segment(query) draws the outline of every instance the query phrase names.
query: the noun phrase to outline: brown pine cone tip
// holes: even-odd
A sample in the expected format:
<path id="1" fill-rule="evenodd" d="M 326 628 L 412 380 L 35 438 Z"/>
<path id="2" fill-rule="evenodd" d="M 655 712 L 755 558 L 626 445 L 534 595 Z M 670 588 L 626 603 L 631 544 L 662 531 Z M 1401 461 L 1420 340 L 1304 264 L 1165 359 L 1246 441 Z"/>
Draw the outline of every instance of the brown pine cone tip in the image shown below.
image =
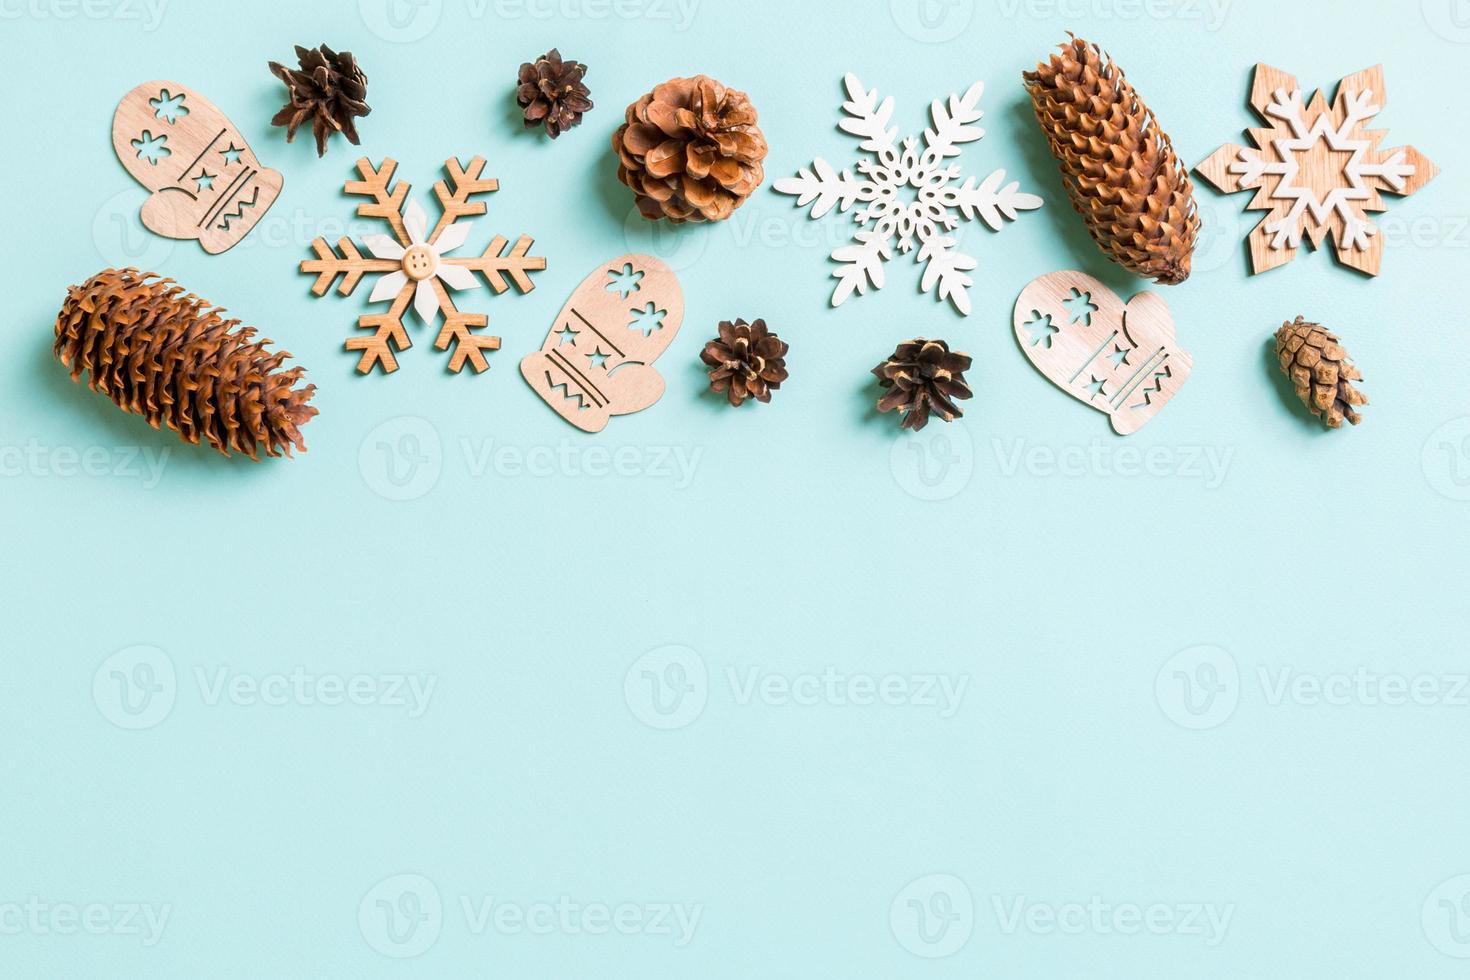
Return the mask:
<path id="1" fill-rule="evenodd" d="M 945 341 L 917 338 L 898 346 L 892 356 L 871 371 L 887 391 L 876 405 L 880 412 L 897 411 L 903 413 L 901 428 L 923 429 L 932 413 L 947 422 L 964 415 L 954 401 L 972 398 L 972 393 L 962 374 L 971 367 L 972 359 L 969 355 L 951 351 Z"/>
<path id="2" fill-rule="evenodd" d="M 1362 380 L 1362 376 L 1340 344 L 1338 337 L 1299 315 L 1294 322 L 1286 322 L 1276 333 L 1276 354 L 1282 370 L 1291 381 L 1299 398 L 1330 429 L 1341 428 L 1344 418 L 1354 426 L 1362 419 L 1353 406 L 1368 405 L 1368 398 L 1350 383 Z"/>
<path id="3" fill-rule="evenodd" d="M 54 353 L 78 382 L 85 369 L 91 389 L 107 395 L 120 409 L 143 416 L 156 429 L 167 426 L 187 442 L 197 444 L 203 439 L 226 457 L 233 451 L 258 459 L 262 447 L 267 456 L 291 455 L 291 449 L 306 450 L 299 428 L 318 412 L 308 405 L 316 386 L 294 387 L 306 370 L 300 366 L 281 369 L 290 354 L 265 350 L 270 341 L 253 341 L 256 330 L 220 316 L 223 311 L 158 274 L 128 268 L 103 270 L 81 286 L 71 286 L 56 323 Z"/>
<path id="4" fill-rule="evenodd" d="M 1186 281 L 1200 224 L 1187 169 L 1179 160 L 1168 136 L 1118 67 L 1097 46 L 1071 35 L 1058 53 L 1023 76 L 1039 122 L 1058 161 L 1069 197 L 1096 243 L 1112 259 L 1136 275 L 1169 285 Z"/>
<path id="5" fill-rule="evenodd" d="M 371 109 L 366 103 L 367 78 L 350 52 L 334 52 L 324 44 L 315 49 L 294 46 L 300 70 L 290 69 L 276 61 L 269 62 L 269 69 L 287 86 L 288 102 L 272 119 L 272 125 L 287 127 L 287 142 L 293 141 L 298 127 L 304 122 L 311 120 L 318 156 L 324 156 L 329 138 L 334 132 L 340 132 L 354 145 L 360 143 L 353 118 L 370 115 Z"/>
<path id="6" fill-rule="evenodd" d="M 588 69 L 586 65 L 575 61 L 564 61 L 558 50 L 554 48 L 534 63 L 523 63 L 519 70 L 516 99 L 523 112 L 525 127 L 529 129 L 544 125 L 547 134 L 554 139 L 567 130 L 580 124 L 584 114 L 593 108 L 589 88 L 582 82 Z"/>
<path id="7" fill-rule="evenodd" d="M 757 189 L 765 177 L 762 162 L 767 154 L 767 143 L 757 123 L 759 117 L 748 96 L 704 75 L 668 80 L 627 108 L 625 123 L 615 132 L 612 143 L 620 161 L 618 178 L 634 192 L 640 213 L 651 221 L 664 217 L 674 223 L 726 220 Z"/>
<path id="8" fill-rule="evenodd" d="M 742 319 L 720 322 L 717 338 L 709 341 L 701 353 L 701 360 L 709 367 L 710 387 L 713 392 L 724 392 L 732 406 L 740 406 L 748 397 L 767 404 L 771 399 L 771 391 L 776 390 L 788 376 L 784 358 L 790 347 L 770 331 L 762 318 L 749 323 Z"/>

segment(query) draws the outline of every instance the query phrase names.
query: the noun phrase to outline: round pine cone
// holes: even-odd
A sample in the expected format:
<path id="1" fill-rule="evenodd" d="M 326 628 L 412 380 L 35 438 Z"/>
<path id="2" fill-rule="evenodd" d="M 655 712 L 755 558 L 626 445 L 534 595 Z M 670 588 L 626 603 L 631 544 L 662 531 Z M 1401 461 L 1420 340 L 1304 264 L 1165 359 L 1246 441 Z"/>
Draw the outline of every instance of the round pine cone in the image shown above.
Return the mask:
<path id="1" fill-rule="evenodd" d="M 329 136 L 340 131 L 354 146 L 360 142 L 353 119 L 366 116 L 372 111 L 366 103 L 367 78 L 350 52 L 336 53 L 324 44 L 313 50 L 295 45 L 300 70 L 294 70 L 276 62 L 269 62 L 269 69 L 286 84 L 289 100 L 272 120 L 272 125 L 287 127 L 287 142 L 293 141 L 298 127 L 307 120 L 311 121 L 318 154 L 324 157 Z"/>
<path id="2" fill-rule="evenodd" d="M 1285 322 L 1275 335 L 1278 362 L 1305 406 L 1320 418 L 1326 428 L 1341 428 L 1344 418 L 1353 425 L 1358 425 L 1362 418 L 1353 407 L 1368 404 L 1368 398 L 1350 383 L 1362 380 L 1362 376 L 1340 344 L 1337 336 L 1298 315 L 1294 322 Z"/>
<path id="3" fill-rule="evenodd" d="M 191 444 L 204 440 L 227 457 L 233 450 L 257 459 L 261 447 L 271 457 L 306 449 L 299 428 L 318 412 L 308 405 L 315 387 L 294 388 L 305 368 L 280 369 L 290 354 L 265 350 L 270 341 L 254 342 L 255 329 L 221 317 L 221 311 L 167 279 L 129 268 L 104 270 L 80 286 L 72 286 L 56 321 L 54 352 L 76 380 L 87 370 L 89 387 L 108 396 L 122 410 L 141 415 L 155 428 L 167 427 Z"/>
<path id="4" fill-rule="evenodd" d="M 1171 286 L 1187 280 L 1199 225 L 1189 174 L 1154 116 L 1113 61 L 1096 46 L 1074 36 L 1049 61 L 1022 75 L 1038 120 L 1061 167 L 1063 181 L 1075 210 L 1081 215 L 1092 238 L 1110 258 L 1138 276 Z"/>
<path id="5" fill-rule="evenodd" d="M 709 367 L 710 387 L 712 391 L 725 393 L 731 406 L 740 406 L 748 397 L 764 403 L 771 401 L 771 391 L 777 389 L 788 376 L 784 358 L 790 347 L 770 331 L 762 318 L 749 323 L 742 319 L 720 322 L 717 338 L 707 342 L 700 359 Z"/>
<path id="6" fill-rule="evenodd" d="M 701 75 L 667 81 L 627 108 L 625 124 L 613 135 L 613 146 L 620 159 L 618 178 L 634 192 L 640 212 L 651 221 L 664 217 L 675 223 L 726 220 L 763 181 L 767 143 L 757 124 L 758 114 L 746 94 Z"/>
<path id="7" fill-rule="evenodd" d="M 564 61 L 558 49 L 554 48 L 534 63 L 522 63 L 518 77 L 517 101 L 523 112 L 525 128 L 531 129 L 543 124 L 548 135 L 554 139 L 567 130 L 580 124 L 584 114 L 593 108 L 589 90 L 583 81 L 588 69 L 586 65 L 575 61 Z"/>
<path id="8" fill-rule="evenodd" d="M 903 416 L 900 428 L 923 429 L 932 413 L 947 422 L 964 415 L 954 401 L 972 398 L 973 393 L 964 380 L 963 372 L 970 368 L 973 359 L 968 355 L 951 351 L 945 341 L 917 338 L 898 346 L 892 356 L 872 370 L 886 392 L 877 403 L 879 412 L 900 411 Z"/>

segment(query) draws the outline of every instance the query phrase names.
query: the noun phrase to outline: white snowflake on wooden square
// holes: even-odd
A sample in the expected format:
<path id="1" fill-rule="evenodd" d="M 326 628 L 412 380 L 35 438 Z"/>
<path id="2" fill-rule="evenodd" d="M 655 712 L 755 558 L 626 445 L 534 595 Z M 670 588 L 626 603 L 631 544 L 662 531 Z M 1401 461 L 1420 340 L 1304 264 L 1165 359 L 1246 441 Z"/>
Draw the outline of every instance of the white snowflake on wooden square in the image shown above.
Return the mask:
<path id="1" fill-rule="evenodd" d="M 1019 211 L 1040 208 L 1042 198 L 1018 191 L 1019 182 L 1005 183 L 1005 170 L 995 170 L 982 181 L 972 176 L 961 183 L 962 168 L 949 160 L 960 155 L 962 145 L 982 139 L 986 132 L 974 124 L 984 116 L 979 106 L 984 84 L 978 82 L 963 95 L 931 102 L 932 127 L 923 133 L 924 149 L 920 152 L 918 139 L 911 136 L 897 143 L 897 128 L 888 126 L 895 106 L 892 96 L 879 101 L 878 90 L 867 91 L 855 75 L 844 78 L 849 98 L 842 107 L 847 115 L 839 127 L 862 140 L 859 148 L 871 155 L 840 173 L 820 157 L 794 177 L 775 182 L 776 191 L 798 197 L 797 207 L 811 206 L 810 218 L 818 220 L 836 208 L 844 212 L 860 204 L 854 215 L 858 227 L 852 242 L 831 253 L 840 266 L 833 274 L 839 281 L 831 301 L 835 308 L 851 296 L 884 286 L 884 266 L 896 249 L 905 255 L 918 246 L 916 261 L 926 264 L 920 285 L 925 292 L 935 291 L 937 300 L 949 299 L 964 316 L 972 311 L 968 292 L 977 260 L 958 250 L 958 240 L 946 234 L 977 215 L 996 231 Z"/>

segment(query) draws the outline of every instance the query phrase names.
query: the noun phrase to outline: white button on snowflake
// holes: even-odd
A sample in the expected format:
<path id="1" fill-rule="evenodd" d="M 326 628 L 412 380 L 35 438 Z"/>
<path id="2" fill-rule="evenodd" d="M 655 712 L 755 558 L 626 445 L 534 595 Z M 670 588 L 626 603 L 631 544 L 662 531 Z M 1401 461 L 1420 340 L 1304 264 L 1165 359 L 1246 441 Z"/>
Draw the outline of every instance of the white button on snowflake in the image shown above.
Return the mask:
<path id="1" fill-rule="evenodd" d="M 367 235 L 363 240 L 375 258 L 402 262 L 402 268 L 384 275 L 378 280 L 368 302 L 384 302 L 394 299 L 411 280 L 416 284 L 413 302 L 414 311 L 426 325 L 432 326 L 438 317 L 441 308 L 433 284 L 435 277 L 455 290 L 475 289 L 480 285 L 470 269 L 440 262 L 441 256 L 465 244 L 473 222 L 463 221 L 446 226 L 434 242 L 427 242 L 427 214 L 416 201 L 410 201 L 403 211 L 403 224 L 411 243 L 406 247 L 386 235 Z"/>
<path id="2" fill-rule="evenodd" d="M 976 83 L 963 95 L 931 103 L 932 128 L 925 131 L 922 153 L 914 136 L 896 144 L 897 128 L 888 128 L 895 102 L 891 96 L 879 102 L 877 90 L 866 91 L 857 77 L 849 73 L 845 79 L 849 99 L 842 107 L 848 116 L 839 123 L 844 131 L 863 138 L 859 148 L 873 155 L 856 163 L 857 176 L 846 170 L 840 174 L 821 157 L 796 177 L 777 181 L 776 191 L 798 197 L 798 207 L 811 206 L 810 218 L 819 219 L 836 207 L 845 212 L 860 202 L 854 217 L 861 230 L 854 232 L 854 244 L 841 246 L 831 254 L 840 266 L 833 274 L 839 281 L 831 302 L 838 307 L 855 291 L 860 294 L 884 286 L 884 263 L 892 257 L 894 246 L 907 255 L 918 243 L 917 261 L 926 264 L 921 283 L 923 291 L 937 291 L 937 299 L 949 299 L 963 315 L 972 312 L 968 291 L 977 260 L 957 250 L 957 240 L 944 233 L 956 230 L 961 217 L 968 220 L 978 215 L 993 229 L 999 230 L 1007 219 L 1015 220 L 1018 211 L 1040 208 L 1042 198 L 1018 191 L 1019 181 L 1004 185 L 1005 170 L 995 170 L 980 183 L 972 176 L 959 185 L 962 169 L 945 161 L 961 154 L 961 145 L 982 139 L 986 132 L 974 124 L 984 115 L 978 107 L 984 83 Z"/>

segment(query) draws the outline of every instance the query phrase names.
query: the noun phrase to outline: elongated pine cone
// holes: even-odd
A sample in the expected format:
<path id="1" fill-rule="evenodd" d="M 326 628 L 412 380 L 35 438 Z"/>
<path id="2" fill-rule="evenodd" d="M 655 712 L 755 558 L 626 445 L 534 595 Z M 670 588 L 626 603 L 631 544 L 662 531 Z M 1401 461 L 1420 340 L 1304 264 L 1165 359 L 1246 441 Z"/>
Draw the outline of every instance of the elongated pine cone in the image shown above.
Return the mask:
<path id="1" fill-rule="evenodd" d="M 272 125 L 287 127 L 287 142 L 293 141 L 298 127 L 304 122 L 311 121 L 319 158 L 325 154 L 329 136 L 340 131 L 354 146 L 360 142 L 353 118 L 370 115 L 371 109 L 366 103 L 367 78 L 350 52 L 337 53 L 324 44 L 315 49 L 294 46 L 300 68 L 296 71 L 272 60 L 268 68 L 287 86 L 288 102 L 272 119 Z"/>
<path id="2" fill-rule="evenodd" d="M 618 178 L 634 192 L 640 212 L 650 220 L 666 218 L 674 223 L 716 221 L 727 219 L 762 184 L 768 145 L 757 123 L 758 115 L 746 94 L 703 75 L 666 81 L 627 108 L 625 124 L 613 135 L 613 146 L 620 159 Z"/>
<path id="3" fill-rule="evenodd" d="M 931 412 L 947 422 L 964 415 L 954 401 L 972 398 L 972 393 L 962 374 L 971 367 L 972 359 L 969 355 L 951 351 L 945 341 L 917 338 L 897 346 L 892 356 L 872 370 L 886 392 L 877 403 L 879 412 L 898 411 L 903 414 L 901 428 L 920 430 L 926 425 Z"/>
<path id="4" fill-rule="evenodd" d="M 270 341 L 254 342 L 255 329 L 221 317 L 221 311 L 168 279 L 130 268 L 105 270 L 81 285 L 71 287 L 57 320 L 54 352 L 76 380 L 87 370 L 89 387 L 110 397 L 122 410 L 143 416 L 155 428 L 167 427 L 195 445 L 203 440 L 228 457 L 232 450 L 258 460 L 261 448 L 271 457 L 306 449 L 299 428 L 318 412 L 308 405 L 316 386 L 294 387 L 306 370 L 299 366 L 281 370 L 290 354 L 265 350 Z"/>
<path id="5" fill-rule="evenodd" d="M 521 108 L 526 129 L 543 126 L 553 140 L 563 132 L 580 124 L 584 114 L 593 108 L 589 88 L 582 82 L 588 69 L 586 65 L 575 61 L 564 61 L 558 49 L 554 48 L 534 63 L 523 63 L 519 69 L 517 93 L 517 103 Z"/>
<path id="6" fill-rule="evenodd" d="M 790 347 L 770 331 L 762 318 L 749 323 L 742 319 L 720 322 L 717 337 L 707 343 L 701 354 L 701 360 L 709 367 L 710 387 L 713 392 L 724 392 L 731 406 L 740 406 L 748 397 L 767 404 L 771 399 L 771 391 L 776 390 L 788 376 L 784 359 Z"/>
<path id="7" fill-rule="evenodd" d="M 1276 333 L 1276 354 L 1282 370 L 1291 381 L 1301 401 L 1330 429 L 1341 428 L 1344 418 L 1354 426 L 1362 419 L 1353 407 L 1368 404 L 1368 398 L 1350 383 L 1362 380 L 1362 376 L 1340 344 L 1339 338 L 1318 325 L 1298 316 L 1294 322 L 1286 322 Z"/>
<path id="8" fill-rule="evenodd" d="M 1058 159 L 1067 193 L 1094 240 L 1109 257 L 1136 275 L 1170 286 L 1187 280 L 1199 227 L 1190 178 L 1154 115 L 1114 63 L 1096 46 L 1074 36 L 1047 62 L 1022 75 L 1053 155 Z"/>

